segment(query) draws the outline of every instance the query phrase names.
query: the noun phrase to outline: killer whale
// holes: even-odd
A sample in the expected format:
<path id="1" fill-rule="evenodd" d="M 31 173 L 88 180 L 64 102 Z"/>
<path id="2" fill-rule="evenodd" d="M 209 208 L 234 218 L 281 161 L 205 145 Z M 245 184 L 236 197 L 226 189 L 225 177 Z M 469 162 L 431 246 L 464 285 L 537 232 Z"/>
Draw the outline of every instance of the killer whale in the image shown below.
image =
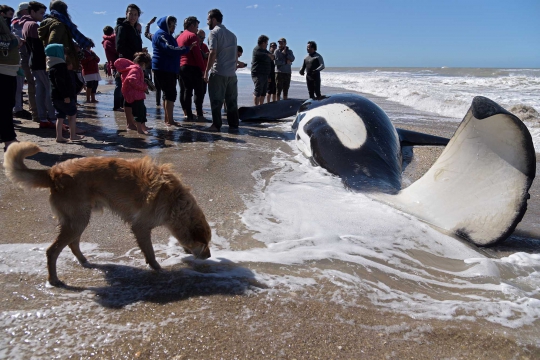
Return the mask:
<path id="1" fill-rule="evenodd" d="M 292 125 L 298 149 L 314 163 L 341 177 L 345 185 L 353 190 L 365 192 L 371 197 L 412 215 L 442 230 L 456 235 L 479 246 L 493 245 L 506 239 L 513 231 L 525 213 L 529 196 L 528 191 L 535 177 L 536 167 L 535 151 L 529 131 L 519 119 L 494 102 L 484 97 L 475 97 L 469 110 L 451 140 L 414 132 L 396 129 L 382 109 L 366 98 L 353 94 L 336 94 L 320 100 L 309 100 L 302 104 Z M 446 145 L 443 153 L 427 173 L 407 188 L 401 190 L 402 155 L 401 147 L 405 145 Z"/>

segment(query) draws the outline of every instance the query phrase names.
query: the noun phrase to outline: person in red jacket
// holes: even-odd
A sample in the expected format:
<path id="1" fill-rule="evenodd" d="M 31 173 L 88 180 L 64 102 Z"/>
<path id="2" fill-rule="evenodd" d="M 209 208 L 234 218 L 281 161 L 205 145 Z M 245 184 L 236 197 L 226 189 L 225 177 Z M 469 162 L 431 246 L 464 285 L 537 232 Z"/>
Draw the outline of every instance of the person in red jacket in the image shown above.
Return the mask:
<path id="1" fill-rule="evenodd" d="M 149 54 L 145 52 L 139 52 L 134 54 L 134 58 L 133 62 L 125 58 L 121 58 L 115 61 L 114 65 L 117 71 L 121 73 L 122 85 L 122 92 L 126 101 L 126 105 L 131 107 L 138 133 L 147 135 L 150 128 L 146 127 L 147 118 L 146 117 L 146 109 L 144 101 L 148 87 L 146 83 L 143 70 L 147 67 L 151 65 L 152 60 Z"/>
<path id="2" fill-rule="evenodd" d="M 97 90 L 98 84 L 101 79 L 99 72 L 99 64 L 100 58 L 90 49 L 86 49 L 81 52 L 84 54 L 84 58 L 80 61 L 83 69 L 82 72 L 84 79 L 86 83 L 86 93 L 87 103 L 96 103 L 98 102 L 95 97 Z"/>
<path id="3" fill-rule="evenodd" d="M 119 58 L 118 53 L 116 49 L 116 34 L 114 33 L 114 29 L 110 26 L 106 26 L 103 30 L 104 34 L 102 44 L 104 48 L 107 60 L 108 65 L 111 70 L 112 76 L 115 77 L 117 72 L 114 66 L 114 62 Z M 114 93 L 114 102 L 113 109 L 118 110 L 122 109 L 124 101 L 121 91 L 120 87 L 116 87 Z"/>
<path id="4" fill-rule="evenodd" d="M 184 19 L 184 32 L 176 39 L 179 47 L 189 47 L 196 43 L 187 54 L 181 56 L 180 65 L 180 78 L 185 87 L 184 97 L 180 99 L 183 108 L 186 112 L 186 116 L 187 120 L 196 120 L 192 111 L 192 101 L 193 93 L 195 93 L 194 99 L 197 115 L 199 121 L 206 121 L 203 115 L 202 105 L 204 98 L 204 83 L 203 76 L 205 69 L 204 61 L 199 44 L 199 40 L 197 36 L 199 22 L 196 17 L 191 16 Z"/>

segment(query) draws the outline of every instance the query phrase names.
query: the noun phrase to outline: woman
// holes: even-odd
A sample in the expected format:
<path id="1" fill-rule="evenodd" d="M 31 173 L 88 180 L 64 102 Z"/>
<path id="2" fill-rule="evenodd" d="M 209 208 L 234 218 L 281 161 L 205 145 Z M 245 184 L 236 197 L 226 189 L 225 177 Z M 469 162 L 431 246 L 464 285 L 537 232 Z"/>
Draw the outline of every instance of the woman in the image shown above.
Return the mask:
<path id="1" fill-rule="evenodd" d="M 115 30 L 116 34 L 116 48 L 119 58 L 124 58 L 133 61 L 135 53 L 143 51 L 141 33 L 141 26 L 138 22 L 141 12 L 140 8 L 134 4 L 129 4 L 126 10 L 126 17 L 117 19 L 117 25 Z M 124 111 L 126 116 L 127 128 L 133 130 L 137 129 L 131 108 L 129 103 L 124 102 Z M 117 88 L 121 91 L 122 81 L 120 75 L 116 75 L 115 82 Z"/>
<path id="2" fill-rule="evenodd" d="M 17 87 L 17 73 L 19 69 L 20 56 L 19 51 L 20 41 L 11 33 L 8 25 L 3 16 L 0 16 L 0 49 L 0 82 L 0 106 L 0 139 L 4 144 L 4 152 L 13 142 L 17 142 L 13 121 L 13 114 L 12 110 L 15 104 L 16 91 Z"/>

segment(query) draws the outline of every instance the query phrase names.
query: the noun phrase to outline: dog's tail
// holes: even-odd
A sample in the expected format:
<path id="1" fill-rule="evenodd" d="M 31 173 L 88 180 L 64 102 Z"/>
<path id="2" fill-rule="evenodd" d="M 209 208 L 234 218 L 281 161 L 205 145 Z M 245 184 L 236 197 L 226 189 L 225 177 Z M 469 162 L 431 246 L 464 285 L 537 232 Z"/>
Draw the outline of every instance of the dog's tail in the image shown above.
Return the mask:
<path id="1" fill-rule="evenodd" d="M 49 174 L 49 170 L 41 170 L 29 169 L 24 163 L 24 159 L 41 151 L 41 150 L 36 144 L 29 142 L 11 143 L 4 155 L 4 166 L 6 175 L 11 181 L 20 186 L 27 188 L 47 188 L 52 187 L 53 183 Z"/>

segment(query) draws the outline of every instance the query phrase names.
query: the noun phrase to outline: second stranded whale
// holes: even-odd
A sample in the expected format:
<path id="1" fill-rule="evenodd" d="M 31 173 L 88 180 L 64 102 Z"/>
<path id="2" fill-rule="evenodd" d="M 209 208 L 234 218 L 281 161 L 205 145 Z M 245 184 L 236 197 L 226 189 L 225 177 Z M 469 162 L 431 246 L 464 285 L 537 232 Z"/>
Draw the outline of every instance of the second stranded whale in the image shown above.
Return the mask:
<path id="1" fill-rule="evenodd" d="M 536 167 L 535 151 L 530 133 L 524 124 L 516 117 L 491 100 L 480 96 L 474 98 L 471 106 L 451 140 L 425 134 L 395 128 L 383 110 L 370 100 L 355 94 L 337 94 L 318 100 L 309 100 L 300 105 L 293 125 L 298 149 L 315 164 L 340 177 L 346 186 L 355 191 L 365 192 L 371 197 L 412 215 L 442 230 L 456 235 L 480 246 L 493 245 L 506 239 L 514 230 L 525 214 L 530 187 L 535 177 Z M 405 189 L 401 189 L 401 177 L 403 165 L 402 147 L 416 145 L 446 145 L 443 153 L 423 177 Z M 271 119 L 270 114 L 265 114 L 265 119 Z M 289 112 L 291 104 L 286 104 Z"/>

